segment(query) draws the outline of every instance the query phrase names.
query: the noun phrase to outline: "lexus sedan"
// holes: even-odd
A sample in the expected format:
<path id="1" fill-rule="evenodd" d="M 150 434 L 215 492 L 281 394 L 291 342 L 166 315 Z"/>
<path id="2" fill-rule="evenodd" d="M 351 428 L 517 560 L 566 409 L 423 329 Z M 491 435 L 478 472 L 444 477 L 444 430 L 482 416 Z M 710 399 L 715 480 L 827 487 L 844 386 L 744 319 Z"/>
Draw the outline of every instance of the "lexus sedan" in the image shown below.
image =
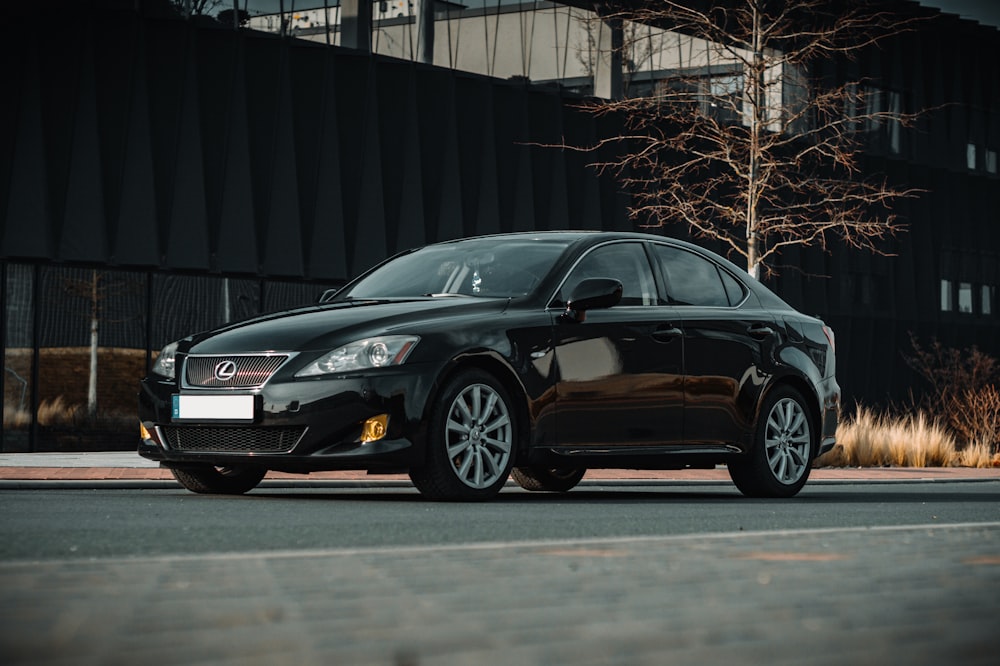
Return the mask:
<path id="1" fill-rule="evenodd" d="M 814 458 L 833 447 L 841 393 L 835 377 L 834 334 L 822 321 L 799 313 L 727 260 L 689 243 L 645 234 L 597 232 L 541 232 L 485 236 L 435 244 L 396 255 L 310 307 L 269 314 L 173 342 L 163 349 L 139 390 L 140 454 L 167 467 L 184 487 L 199 493 L 241 494 L 255 488 L 269 469 L 302 474 L 323 470 L 366 470 L 370 473 L 407 473 L 424 497 L 441 500 L 483 500 L 495 496 L 510 477 L 528 491 L 569 491 L 590 468 L 671 469 L 725 465 L 737 488 L 748 496 L 791 497 L 805 485 Z"/>

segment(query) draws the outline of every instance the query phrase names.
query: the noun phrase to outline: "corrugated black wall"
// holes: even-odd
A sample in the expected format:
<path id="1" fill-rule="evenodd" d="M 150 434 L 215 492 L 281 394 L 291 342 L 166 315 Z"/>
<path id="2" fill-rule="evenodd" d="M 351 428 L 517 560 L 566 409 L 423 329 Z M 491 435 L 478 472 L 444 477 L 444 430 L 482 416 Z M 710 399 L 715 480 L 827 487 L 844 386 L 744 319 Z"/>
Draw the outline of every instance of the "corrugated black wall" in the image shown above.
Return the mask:
<path id="1" fill-rule="evenodd" d="M 2 47 L 13 93 L 0 111 L 3 181 L 0 203 L 4 218 L 0 257 L 326 280 L 347 278 L 395 251 L 430 241 L 514 229 L 629 227 L 613 183 L 598 181 L 580 156 L 525 144 L 570 140 L 585 143 L 595 135 L 595 120 L 568 108 L 558 93 L 257 33 L 197 27 L 183 21 L 142 19 L 132 13 L 103 13 L 10 30 Z"/>

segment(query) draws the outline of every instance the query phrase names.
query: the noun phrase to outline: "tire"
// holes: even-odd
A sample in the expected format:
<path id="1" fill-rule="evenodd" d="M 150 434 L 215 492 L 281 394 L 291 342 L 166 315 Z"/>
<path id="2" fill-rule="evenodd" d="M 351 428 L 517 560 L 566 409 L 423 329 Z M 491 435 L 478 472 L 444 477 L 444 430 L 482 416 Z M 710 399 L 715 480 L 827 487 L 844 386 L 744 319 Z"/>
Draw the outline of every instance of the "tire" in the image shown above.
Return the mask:
<path id="1" fill-rule="evenodd" d="M 457 501 L 479 501 L 493 498 L 503 486 L 510 474 L 516 449 L 518 428 L 513 404 L 506 390 L 492 375 L 480 370 L 465 370 L 448 382 L 431 412 L 426 442 L 426 457 L 423 464 L 410 469 L 410 477 L 417 488 L 427 499 Z"/>
<path id="2" fill-rule="evenodd" d="M 187 489 L 193 492 L 201 494 L 213 494 L 236 495 L 244 494 L 257 486 L 266 474 L 266 469 L 253 466 L 217 467 L 205 465 L 171 468 L 172 473 L 176 480 Z"/>
<path id="3" fill-rule="evenodd" d="M 586 468 L 557 468 L 549 469 L 538 467 L 516 467 L 512 470 L 511 477 L 524 489 L 530 491 L 566 492 L 576 486 L 586 474 Z"/>
<path id="4" fill-rule="evenodd" d="M 786 498 L 796 495 L 806 483 L 817 448 L 816 428 L 806 402 L 798 391 L 788 386 L 780 386 L 773 390 L 765 399 L 760 412 L 760 421 L 756 424 L 753 446 L 744 459 L 730 462 L 728 469 L 733 482 L 744 495 L 751 497 Z"/>

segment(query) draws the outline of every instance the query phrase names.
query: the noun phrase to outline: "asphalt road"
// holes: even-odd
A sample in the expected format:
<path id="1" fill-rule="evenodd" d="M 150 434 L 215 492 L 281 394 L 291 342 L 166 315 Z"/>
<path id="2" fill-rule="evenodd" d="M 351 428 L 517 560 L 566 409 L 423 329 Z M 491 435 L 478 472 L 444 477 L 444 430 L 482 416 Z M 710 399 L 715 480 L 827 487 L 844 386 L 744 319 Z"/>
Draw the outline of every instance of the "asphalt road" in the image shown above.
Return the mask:
<path id="1" fill-rule="evenodd" d="M 509 487 L 494 502 L 467 504 L 433 503 L 422 500 L 413 488 L 357 488 L 349 487 L 260 489 L 241 497 L 201 496 L 173 487 L 135 490 L 110 489 L 0 490 L 0 560 L 180 555 L 212 553 L 532 541 L 804 529 L 938 524 L 1000 521 L 1000 481 L 951 483 L 810 484 L 793 500 L 760 500 L 743 498 L 730 483 L 714 483 L 583 486 L 565 495 L 523 492 Z"/>
<path id="2" fill-rule="evenodd" d="M 553 664 L 994 664 L 1000 602 L 1000 481 L 951 483 L 811 484 L 793 501 L 747 500 L 726 484 L 589 485 L 563 496 L 508 490 L 486 505 L 426 503 L 411 488 L 265 488 L 239 498 L 204 497 L 173 488 L 0 490 L 0 653 L 5 664 L 351 664 L 424 665 Z"/>

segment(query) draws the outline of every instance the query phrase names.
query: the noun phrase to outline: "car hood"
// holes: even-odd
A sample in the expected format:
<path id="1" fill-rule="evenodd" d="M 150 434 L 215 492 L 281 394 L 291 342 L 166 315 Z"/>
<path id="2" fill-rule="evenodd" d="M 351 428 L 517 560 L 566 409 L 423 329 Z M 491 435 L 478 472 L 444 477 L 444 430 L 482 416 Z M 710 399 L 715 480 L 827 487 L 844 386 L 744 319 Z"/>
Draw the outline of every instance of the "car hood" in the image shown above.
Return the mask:
<path id="1" fill-rule="evenodd" d="M 181 350 L 193 354 L 220 354 L 322 350 L 374 335 L 415 332 L 423 322 L 433 320 L 440 324 L 441 318 L 472 316 L 503 312 L 509 300 L 454 297 L 348 301 L 314 306 L 265 315 L 193 336 L 189 345 L 181 344 Z"/>

